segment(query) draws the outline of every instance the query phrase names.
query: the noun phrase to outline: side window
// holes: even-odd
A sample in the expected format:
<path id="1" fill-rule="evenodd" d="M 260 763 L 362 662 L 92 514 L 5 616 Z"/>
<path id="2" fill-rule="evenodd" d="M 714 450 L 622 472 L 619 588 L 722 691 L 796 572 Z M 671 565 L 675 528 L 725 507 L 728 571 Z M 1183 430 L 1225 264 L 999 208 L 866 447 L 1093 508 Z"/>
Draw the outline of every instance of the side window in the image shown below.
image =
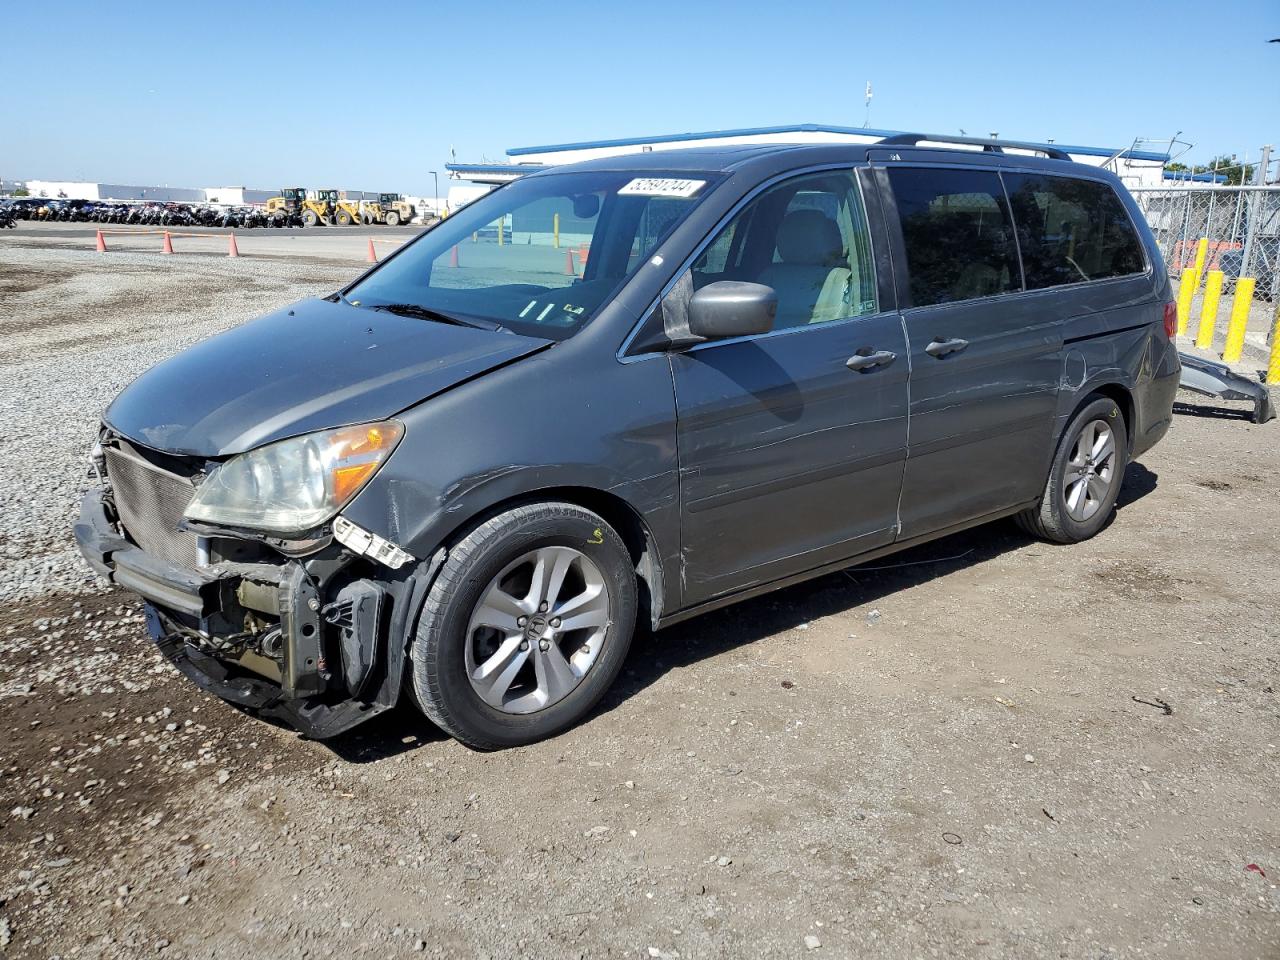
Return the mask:
<path id="1" fill-rule="evenodd" d="M 804 175 L 775 185 L 754 198 L 716 236 L 693 264 L 692 277 L 695 290 L 720 279 L 762 283 L 775 289 L 779 303 L 775 329 L 786 328 L 870 314 L 878 311 L 875 279 L 866 218 L 856 179 L 850 171 Z"/>
<path id="2" fill-rule="evenodd" d="M 1141 273 L 1146 269 L 1141 245 L 1121 201 L 1109 185 L 1097 181 L 1033 174 L 1004 174 L 1004 179 L 1018 232 L 1028 290 Z"/>
<path id="3" fill-rule="evenodd" d="M 909 168 L 890 168 L 889 177 L 896 200 L 908 263 L 910 291 L 914 307 L 970 300 L 1022 289 L 1011 219 L 998 174 L 993 171 Z"/>

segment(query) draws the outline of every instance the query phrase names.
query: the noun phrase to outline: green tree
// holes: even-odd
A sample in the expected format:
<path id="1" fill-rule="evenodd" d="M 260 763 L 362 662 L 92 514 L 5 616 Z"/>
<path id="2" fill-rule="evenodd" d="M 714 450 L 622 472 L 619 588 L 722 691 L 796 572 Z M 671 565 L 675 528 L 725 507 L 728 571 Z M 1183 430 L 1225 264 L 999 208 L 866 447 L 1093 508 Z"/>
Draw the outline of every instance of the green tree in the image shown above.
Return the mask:
<path id="1" fill-rule="evenodd" d="M 1185 164 L 1177 162 L 1167 164 L 1166 169 L 1173 172 L 1214 173 L 1224 177 L 1226 185 L 1239 185 L 1252 183 L 1255 170 L 1255 165 L 1241 163 L 1234 154 L 1225 154 L 1215 158 L 1206 164 L 1200 164 L 1189 167 Z"/>

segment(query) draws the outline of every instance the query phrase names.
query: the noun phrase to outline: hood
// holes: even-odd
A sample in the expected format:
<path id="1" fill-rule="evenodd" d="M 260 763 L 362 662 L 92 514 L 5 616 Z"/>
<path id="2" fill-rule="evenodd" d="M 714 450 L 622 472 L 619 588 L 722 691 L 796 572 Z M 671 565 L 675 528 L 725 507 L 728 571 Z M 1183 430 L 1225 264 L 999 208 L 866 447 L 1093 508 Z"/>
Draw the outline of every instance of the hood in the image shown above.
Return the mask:
<path id="1" fill-rule="evenodd" d="M 383 419 L 491 369 L 544 348 L 550 341 L 435 322 L 320 300 L 307 300 L 203 341 L 144 373 L 120 394 L 104 414 L 106 425 L 129 439 L 161 452 L 216 458 L 240 453 L 266 443 L 316 430 Z"/>

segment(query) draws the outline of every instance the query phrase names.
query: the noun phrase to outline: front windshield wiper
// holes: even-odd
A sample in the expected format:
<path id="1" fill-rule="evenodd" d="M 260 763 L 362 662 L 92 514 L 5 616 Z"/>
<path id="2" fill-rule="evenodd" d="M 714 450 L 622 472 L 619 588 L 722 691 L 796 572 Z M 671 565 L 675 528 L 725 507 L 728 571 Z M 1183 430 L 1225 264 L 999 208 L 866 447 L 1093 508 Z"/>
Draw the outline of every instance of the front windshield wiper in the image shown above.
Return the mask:
<path id="1" fill-rule="evenodd" d="M 501 324 L 496 322 L 473 317 L 462 317 L 446 313 L 417 304 L 405 303 L 381 304 L 369 305 L 368 309 L 385 311 L 399 315 L 495 332 L 510 332 Z"/>

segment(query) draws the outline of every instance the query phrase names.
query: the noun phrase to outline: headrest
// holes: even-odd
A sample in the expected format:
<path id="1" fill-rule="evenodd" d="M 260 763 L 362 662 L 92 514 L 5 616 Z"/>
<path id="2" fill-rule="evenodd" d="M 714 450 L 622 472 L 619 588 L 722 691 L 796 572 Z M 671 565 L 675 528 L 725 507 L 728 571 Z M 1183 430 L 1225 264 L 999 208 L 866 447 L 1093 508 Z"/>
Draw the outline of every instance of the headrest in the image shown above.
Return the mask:
<path id="1" fill-rule="evenodd" d="M 843 259 L 843 243 L 837 224 L 822 211 L 814 209 L 799 209 L 787 213 L 780 226 L 777 242 L 777 250 L 783 262 L 788 264 L 833 266 Z"/>

